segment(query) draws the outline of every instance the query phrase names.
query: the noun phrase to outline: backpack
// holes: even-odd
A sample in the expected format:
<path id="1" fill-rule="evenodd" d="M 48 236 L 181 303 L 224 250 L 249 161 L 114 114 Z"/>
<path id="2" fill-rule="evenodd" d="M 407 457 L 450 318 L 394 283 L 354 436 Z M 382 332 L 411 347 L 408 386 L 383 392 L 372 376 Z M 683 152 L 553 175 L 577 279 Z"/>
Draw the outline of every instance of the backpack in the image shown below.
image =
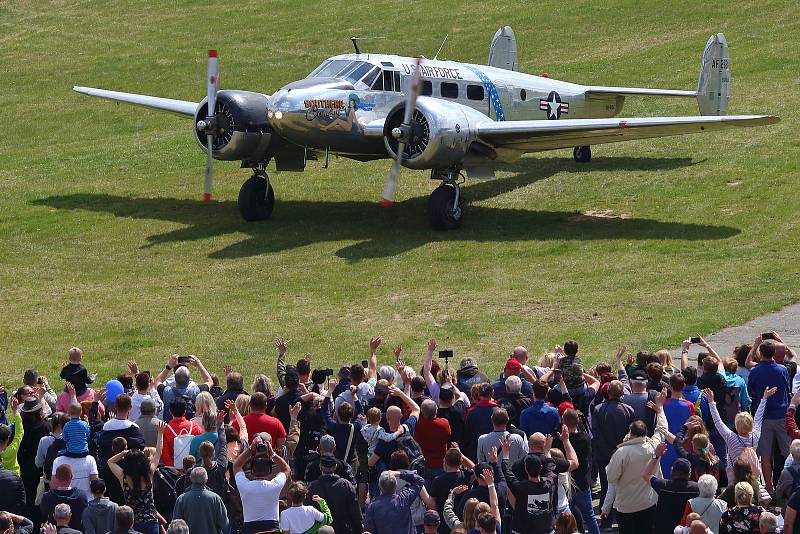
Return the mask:
<path id="1" fill-rule="evenodd" d="M 179 399 L 184 401 L 186 407 L 185 412 L 185 418 L 189 420 L 193 419 L 195 415 L 195 404 L 193 399 L 192 399 L 187 390 L 183 390 L 183 394 L 176 389 L 173 389 L 175 395 L 174 399 Z"/>
<path id="2" fill-rule="evenodd" d="M 192 440 L 195 436 L 192 434 L 193 430 L 193 422 L 190 422 L 190 426 L 189 429 L 184 428 L 177 434 L 171 425 L 167 425 L 167 429 L 174 435 L 173 445 L 173 466 L 178 467 L 182 467 L 184 458 L 190 455 L 189 451 Z"/>
<path id="3" fill-rule="evenodd" d="M 171 519 L 177 498 L 175 486 L 179 477 L 176 469 L 163 465 L 158 467 L 154 474 L 153 483 L 153 493 L 154 503 L 157 511 L 168 520 Z"/>
<path id="4" fill-rule="evenodd" d="M 423 476 L 425 469 L 425 458 L 418 442 L 411 436 L 410 432 L 406 431 L 401 436 L 396 439 L 397 448 L 405 451 L 410 461 L 409 470 L 415 471 L 421 476 Z"/>
<path id="5" fill-rule="evenodd" d="M 760 462 L 757 454 L 752 445 L 744 446 L 744 440 L 738 434 L 734 434 L 744 448 L 737 459 L 740 459 L 750 464 L 753 476 L 759 478 L 761 474 Z"/>
<path id="6" fill-rule="evenodd" d="M 741 410 L 740 387 L 736 386 L 737 387 L 725 387 L 722 404 L 723 408 L 720 414 L 722 420 L 727 424 L 734 424 L 736 416 Z"/>

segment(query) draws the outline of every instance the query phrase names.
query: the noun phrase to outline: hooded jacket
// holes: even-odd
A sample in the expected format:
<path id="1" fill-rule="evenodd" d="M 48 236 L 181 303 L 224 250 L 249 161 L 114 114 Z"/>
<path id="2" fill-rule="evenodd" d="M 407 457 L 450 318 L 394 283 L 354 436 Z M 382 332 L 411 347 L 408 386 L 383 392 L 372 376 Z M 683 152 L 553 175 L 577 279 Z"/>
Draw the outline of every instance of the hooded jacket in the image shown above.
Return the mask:
<path id="1" fill-rule="evenodd" d="M 606 472 L 609 484 L 616 484 L 616 495 L 613 504 L 613 508 L 622 513 L 633 513 L 641 511 L 656 505 L 658 501 L 658 496 L 649 483 L 642 478 L 642 474 L 646 466 L 655 453 L 655 447 L 665 439 L 668 430 L 666 418 L 662 410 L 657 416 L 655 430 L 652 437 L 638 437 L 628 438 L 619 445 L 606 468 Z M 660 477 L 660 464 L 657 462 L 655 474 Z"/>
<path id="2" fill-rule="evenodd" d="M 118 505 L 107 497 L 101 497 L 89 501 L 82 515 L 84 534 L 105 534 L 115 529 L 115 515 Z"/>
<path id="3" fill-rule="evenodd" d="M 483 383 L 490 383 L 488 377 L 483 373 L 479 371 L 477 366 L 471 365 L 458 370 L 457 373 L 457 388 L 469 396 L 472 385 Z"/>

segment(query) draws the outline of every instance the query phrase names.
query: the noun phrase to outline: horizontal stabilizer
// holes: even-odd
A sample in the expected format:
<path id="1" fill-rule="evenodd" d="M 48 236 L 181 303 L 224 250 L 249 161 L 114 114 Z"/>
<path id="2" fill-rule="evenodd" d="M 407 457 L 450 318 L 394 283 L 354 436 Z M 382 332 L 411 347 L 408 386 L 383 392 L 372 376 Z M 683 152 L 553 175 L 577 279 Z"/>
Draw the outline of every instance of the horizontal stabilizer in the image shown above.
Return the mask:
<path id="1" fill-rule="evenodd" d="M 694 91 L 661 89 L 618 87 L 590 86 L 585 91 L 590 94 L 605 94 L 627 96 L 662 96 L 685 97 L 694 97 L 698 94 Z"/>

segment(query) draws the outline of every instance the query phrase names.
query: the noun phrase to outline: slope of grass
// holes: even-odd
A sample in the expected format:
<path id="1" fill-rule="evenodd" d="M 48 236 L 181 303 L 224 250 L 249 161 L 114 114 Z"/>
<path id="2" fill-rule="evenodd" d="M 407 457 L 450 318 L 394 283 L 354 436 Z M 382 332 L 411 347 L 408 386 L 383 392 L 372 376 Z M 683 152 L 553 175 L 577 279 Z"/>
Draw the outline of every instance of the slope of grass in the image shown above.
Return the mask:
<path id="1" fill-rule="evenodd" d="M 298 2 L 105 2 L 0 2 L 0 41 L 4 50 L 2 105 L 7 127 L 0 146 L 0 326 L 7 355 L 0 363 L 0 380 L 16 383 L 23 368 L 33 365 L 54 376 L 70 344 L 84 347 L 88 366 L 107 378 L 132 357 L 155 370 L 170 352 L 195 353 L 217 372 L 226 361 L 248 373 L 273 365 L 272 339 L 277 333 L 293 339 L 292 354 L 312 353 L 320 364 L 361 360 L 369 335 L 384 334 L 389 345 L 402 343 L 415 363 L 429 335 L 496 370 L 511 346 L 522 343 L 536 353 L 571 336 L 579 340 L 588 359 L 607 357 L 617 343 L 652 349 L 675 343 L 688 333 L 709 332 L 798 301 L 798 115 L 800 83 L 795 5 L 787 0 L 752 3 L 596 2 L 406 2 L 400 11 L 395 3 L 334 0 L 320 8 Z M 248 225 L 239 219 L 234 200 L 247 173 L 232 162 L 216 164 L 215 203 L 200 203 L 204 157 L 193 142 L 190 120 L 84 97 L 69 91 L 74 84 L 194 100 L 204 93 L 205 49 L 220 50 L 223 87 L 269 92 L 308 73 L 326 57 L 349 50 L 351 34 L 386 36 L 364 45 L 368 50 L 433 55 L 445 33 L 451 34 L 440 57 L 482 63 L 495 28 L 510 23 L 518 36 L 521 70 L 582 83 L 689 89 L 695 85 L 699 58 L 709 33 L 723 31 L 730 42 L 734 81 L 730 113 L 766 112 L 782 116 L 782 123 L 771 127 L 595 147 L 593 163 L 579 167 L 566 150 L 534 155 L 502 170 L 495 181 L 467 184 L 468 216 L 460 231 L 442 234 L 429 230 L 423 213 L 432 184 L 424 172 L 403 171 L 396 207 L 386 212 L 375 206 L 388 170 L 387 162 L 363 164 L 335 158 L 327 171 L 313 161 L 305 173 L 272 174 L 278 202 L 272 221 Z M 684 99 L 627 99 L 624 116 L 696 114 L 696 106 Z"/>

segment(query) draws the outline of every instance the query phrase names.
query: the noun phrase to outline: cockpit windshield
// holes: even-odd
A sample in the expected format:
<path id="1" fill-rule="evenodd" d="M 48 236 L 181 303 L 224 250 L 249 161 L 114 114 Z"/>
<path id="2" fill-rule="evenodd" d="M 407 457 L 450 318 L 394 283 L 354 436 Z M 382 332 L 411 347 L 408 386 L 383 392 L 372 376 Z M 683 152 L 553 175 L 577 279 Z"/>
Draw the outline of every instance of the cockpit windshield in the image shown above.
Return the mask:
<path id="1" fill-rule="evenodd" d="M 360 80 L 373 69 L 373 65 L 367 62 L 362 61 L 342 60 L 327 60 L 309 74 L 309 78 L 319 77 L 338 78 L 346 80 L 354 83 Z"/>

